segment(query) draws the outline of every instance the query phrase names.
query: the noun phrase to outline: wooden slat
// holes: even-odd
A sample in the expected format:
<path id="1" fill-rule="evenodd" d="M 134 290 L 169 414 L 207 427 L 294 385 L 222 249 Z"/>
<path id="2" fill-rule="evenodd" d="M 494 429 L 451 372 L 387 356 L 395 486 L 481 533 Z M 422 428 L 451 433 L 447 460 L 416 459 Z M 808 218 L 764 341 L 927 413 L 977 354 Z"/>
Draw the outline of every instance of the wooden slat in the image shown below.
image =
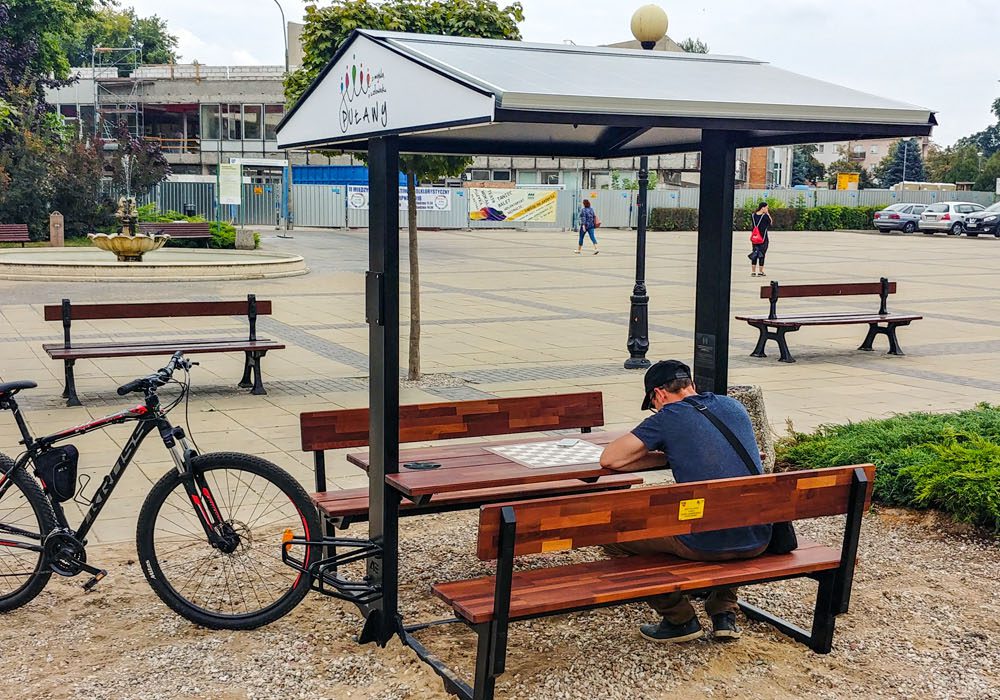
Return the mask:
<path id="1" fill-rule="evenodd" d="M 179 342 L 150 344 L 128 343 L 91 344 L 85 347 L 72 346 L 67 348 L 60 344 L 47 344 L 42 347 L 52 359 L 83 359 L 90 358 L 168 355 L 179 350 L 187 354 L 195 354 L 252 351 L 266 351 L 284 349 L 285 345 L 277 342 L 266 340 L 251 341 L 243 340 L 235 340 L 227 342 L 190 343 L 184 344 Z"/>
<path id="2" fill-rule="evenodd" d="M 385 481 L 402 494 L 413 498 L 426 495 L 447 493 L 475 488 L 491 488 L 521 484 L 522 485 L 564 479 L 581 479 L 612 475 L 617 473 L 609 469 L 602 469 L 598 463 L 545 468 L 530 468 L 514 462 L 507 461 L 487 467 L 483 466 L 461 467 L 423 471 L 414 471 L 403 469 L 400 473 L 387 475 Z"/>
<path id="3" fill-rule="evenodd" d="M 714 586 L 734 586 L 746 582 L 780 578 L 836 568 L 840 562 L 841 551 L 800 538 L 799 549 L 784 555 L 765 554 L 751 559 L 721 562 L 705 562 L 685 560 L 667 554 L 637 556 L 514 572 L 510 606 L 510 619 L 583 608 L 588 606 L 635 600 L 673 592 L 699 590 Z M 474 624 L 491 621 L 493 615 L 495 576 L 470 580 L 433 584 L 432 592 L 451 606 L 459 616 Z M 613 498 L 630 495 L 634 490 L 604 494 L 594 498 Z"/>
<path id="4" fill-rule="evenodd" d="M 164 233 L 176 238 L 210 238 L 212 235 L 208 222 L 143 222 L 139 224 L 140 231 L 144 233 Z"/>
<path id="5" fill-rule="evenodd" d="M 247 316 L 249 312 L 248 300 L 234 301 L 192 302 L 154 302 L 111 304 L 71 304 L 72 321 L 141 318 L 162 318 L 204 316 Z M 45 305 L 44 310 L 45 321 L 62 321 L 62 305 Z M 258 315 L 272 315 L 272 301 L 257 299 L 256 304 Z"/>
<path id="6" fill-rule="evenodd" d="M 603 478 L 592 484 L 577 480 L 553 481 L 535 485 L 473 490 L 444 494 L 433 499 L 428 506 L 418 506 L 413 501 L 403 500 L 399 507 L 405 511 L 418 511 L 426 507 L 437 507 L 463 504 L 472 505 L 508 500 L 512 498 L 525 498 L 572 493 L 586 493 L 620 489 L 642 484 L 643 478 L 628 474 L 619 474 Z M 312 493 L 312 501 L 329 517 L 367 516 L 369 505 L 369 493 L 367 488 Z"/>
<path id="7" fill-rule="evenodd" d="M 774 327 L 789 326 L 844 325 L 897 322 L 919 320 L 924 317 L 917 315 L 911 315 L 889 314 L 885 315 L 873 314 L 866 315 L 862 314 L 813 314 L 800 316 L 795 315 L 781 316 L 770 320 L 767 315 L 747 316 L 736 316 L 737 320 L 747 321 L 751 325 L 765 325 Z"/>
<path id="8" fill-rule="evenodd" d="M 515 555 L 522 555 L 670 536 L 845 513 L 855 466 L 841 467 L 649 487 L 610 494 L 559 497 L 520 504 L 516 503 L 485 506 L 481 511 L 476 555 L 485 560 L 496 559 L 501 507 L 508 504 L 514 508 L 516 519 Z M 705 499 L 701 517 L 679 520 L 681 502 Z M 868 500 L 874 483 L 875 466 L 862 464 L 869 478 Z M 588 517 L 583 524 L 577 524 L 582 514 L 601 514 L 601 518 Z"/>
<path id="9" fill-rule="evenodd" d="M 19 241 L 22 237 L 26 238 L 28 235 L 28 228 L 26 224 L 0 224 L 0 240 L 9 240 Z"/>
<path id="10" fill-rule="evenodd" d="M 778 298 L 837 296 L 881 294 L 882 288 L 880 281 L 872 283 L 846 283 L 824 284 L 790 285 L 778 285 Z M 760 299 L 771 299 L 771 286 L 762 286 L 760 290 Z M 895 294 L 897 289 L 897 282 L 889 282 L 889 294 Z"/>
<path id="11" fill-rule="evenodd" d="M 604 424 L 602 395 L 599 391 L 575 394 L 506 398 L 400 406 L 400 442 L 414 442 L 600 426 Z M 368 445 L 369 411 L 365 408 L 305 413 L 299 415 L 303 452 L 364 446 Z"/>

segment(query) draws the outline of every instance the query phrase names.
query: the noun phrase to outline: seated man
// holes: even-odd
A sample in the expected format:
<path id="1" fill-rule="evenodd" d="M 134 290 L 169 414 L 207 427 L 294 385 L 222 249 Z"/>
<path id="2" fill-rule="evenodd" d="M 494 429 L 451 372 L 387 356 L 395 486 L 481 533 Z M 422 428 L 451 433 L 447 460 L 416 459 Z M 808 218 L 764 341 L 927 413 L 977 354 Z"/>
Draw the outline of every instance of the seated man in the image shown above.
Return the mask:
<path id="1" fill-rule="evenodd" d="M 663 468 L 665 459 L 677 483 L 747 476 L 748 467 L 726 436 L 688 398 L 703 405 L 731 430 L 752 458 L 758 473 L 763 471 L 750 419 L 742 405 L 730 397 L 696 392 L 689 367 L 680 361 L 668 360 L 655 363 L 645 374 L 645 395 L 641 407 L 654 413 L 629 433 L 608 444 L 601 457 L 602 467 L 627 472 Z M 665 553 L 697 561 L 716 561 L 756 557 L 764 552 L 770 540 L 771 525 L 727 529 L 613 545 L 606 548 L 613 555 Z M 682 642 L 699 638 L 703 633 L 695 611 L 686 595 L 673 593 L 650 598 L 648 602 L 663 618 L 659 624 L 641 625 L 640 634 L 654 642 Z M 715 639 L 735 639 L 741 635 L 736 625 L 737 597 L 735 588 L 712 590 L 705 602 L 706 613 L 711 617 Z"/>

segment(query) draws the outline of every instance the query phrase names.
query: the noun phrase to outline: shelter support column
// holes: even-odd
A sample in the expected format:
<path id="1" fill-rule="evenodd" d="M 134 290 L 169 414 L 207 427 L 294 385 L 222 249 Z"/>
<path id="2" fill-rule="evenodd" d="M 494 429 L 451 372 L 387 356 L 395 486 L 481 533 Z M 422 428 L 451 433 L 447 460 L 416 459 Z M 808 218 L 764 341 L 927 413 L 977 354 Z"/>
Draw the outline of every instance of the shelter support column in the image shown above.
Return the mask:
<path id="1" fill-rule="evenodd" d="M 398 630 L 398 527 L 399 493 L 385 485 L 385 474 L 398 473 L 399 451 L 399 158 L 398 138 L 391 136 L 369 140 L 369 270 L 366 276 L 366 315 L 369 326 L 370 418 L 369 433 L 370 455 L 369 480 L 369 538 L 381 548 L 381 553 L 368 559 L 366 577 L 369 583 L 381 587 L 381 597 L 372 604 L 360 641 L 377 643 L 383 647 Z"/>
<path id="2" fill-rule="evenodd" d="M 735 184 L 736 132 L 704 130 L 702 140 L 701 163 L 701 179 L 697 252 L 697 269 L 693 379 L 700 391 L 711 391 L 721 395 L 726 393 L 728 384 L 728 359 L 730 316 L 730 293 L 732 269 L 734 190 Z"/>

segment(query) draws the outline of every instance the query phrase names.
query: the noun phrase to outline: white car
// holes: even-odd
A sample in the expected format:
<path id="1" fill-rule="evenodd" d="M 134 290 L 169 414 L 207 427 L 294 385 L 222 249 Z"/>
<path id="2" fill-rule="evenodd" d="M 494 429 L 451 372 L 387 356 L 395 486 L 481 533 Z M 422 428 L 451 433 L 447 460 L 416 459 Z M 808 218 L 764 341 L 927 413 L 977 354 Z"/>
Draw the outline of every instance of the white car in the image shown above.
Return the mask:
<path id="1" fill-rule="evenodd" d="M 920 218 L 919 229 L 926 234 L 930 235 L 937 231 L 944 231 L 951 235 L 960 235 L 964 229 L 964 220 L 968 215 L 985 210 L 982 205 L 968 202 L 943 202 L 930 205 L 925 209 Z"/>

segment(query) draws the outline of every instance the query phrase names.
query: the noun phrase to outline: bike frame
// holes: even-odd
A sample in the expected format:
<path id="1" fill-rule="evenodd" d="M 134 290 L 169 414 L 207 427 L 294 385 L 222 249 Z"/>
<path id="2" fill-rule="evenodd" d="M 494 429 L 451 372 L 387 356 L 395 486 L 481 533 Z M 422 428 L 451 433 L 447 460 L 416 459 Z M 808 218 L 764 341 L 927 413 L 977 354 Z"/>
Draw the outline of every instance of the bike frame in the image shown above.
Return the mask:
<path id="1" fill-rule="evenodd" d="M 13 398 L 8 399 L 3 403 L 12 411 L 26 449 L 16 462 L 14 469 L 27 468 L 28 462 L 41 452 L 63 441 L 113 425 L 136 421 L 136 426 L 111 470 L 102 480 L 78 529 L 74 531 L 70 528 L 61 504 L 45 490 L 45 494 L 53 510 L 59 528 L 70 531 L 83 542 L 142 443 L 151 432 L 158 431 L 179 472 L 184 479 L 185 487 L 208 537 L 213 544 L 219 540 L 219 527 L 223 520 L 215 504 L 215 500 L 204 478 L 191 469 L 191 460 L 198 454 L 191 446 L 182 429 L 171 424 L 161 409 L 159 399 L 154 391 L 148 391 L 144 403 L 90 422 L 36 439 L 31 436 L 25 419 Z M 32 533 L 1 524 L 0 531 L 43 541 L 49 533 Z M 0 498 L 10 485 L 11 480 L 0 477 Z M 39 549 L 32 546 L 23 546 L 30 549 Z"/>

